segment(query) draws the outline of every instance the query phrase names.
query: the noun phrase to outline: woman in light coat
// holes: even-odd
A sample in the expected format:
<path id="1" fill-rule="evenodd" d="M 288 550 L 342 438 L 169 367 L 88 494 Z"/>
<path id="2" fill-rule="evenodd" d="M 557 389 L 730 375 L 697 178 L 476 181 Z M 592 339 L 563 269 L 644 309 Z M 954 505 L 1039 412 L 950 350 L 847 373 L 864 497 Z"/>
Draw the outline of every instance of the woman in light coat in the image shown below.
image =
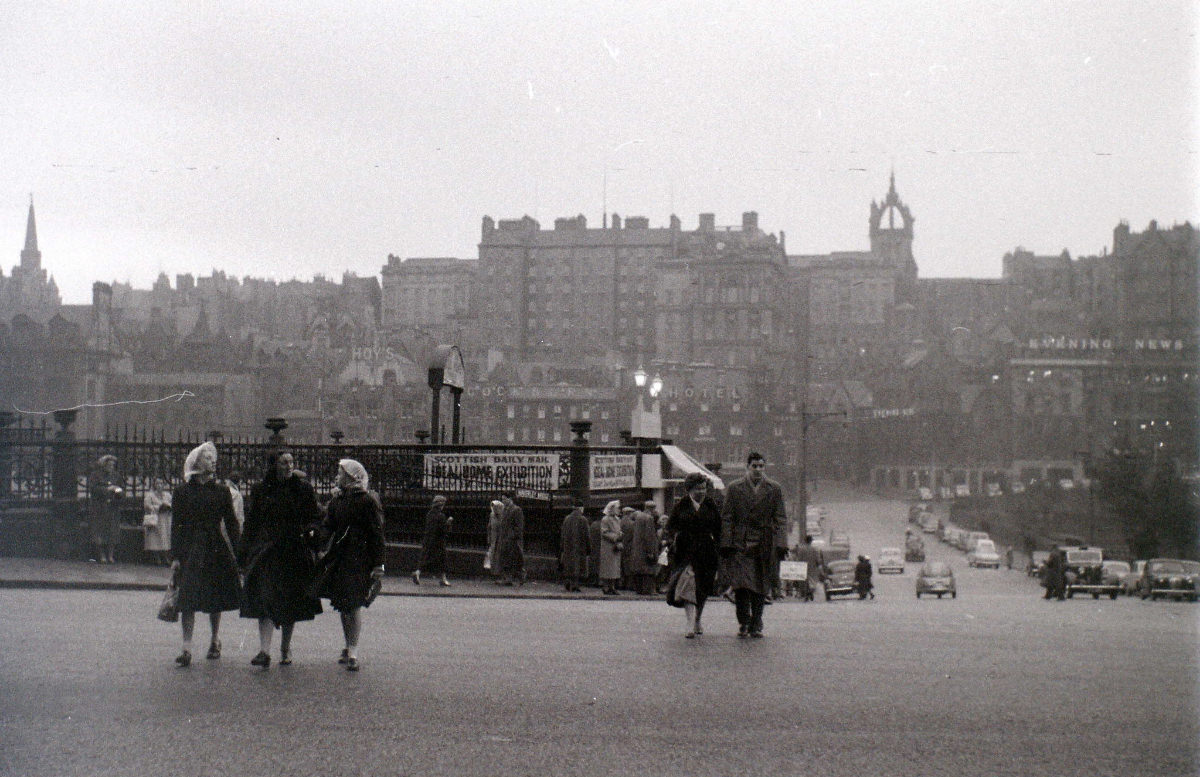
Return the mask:
<path id="1" fill-rule="evenodd" d="M 153 488 L 145 493 L 143 501 L 144 509 L 143 519 L 144 541 L 144 550 L 153 555 L 157 563 L 164 565 L 168 564 L 167 556 L 170 550 L 170 542 L 172 518 L 172 496 L 167 484 L 162 478 L 154 478 Z"/>
<path id="2" fill-rule="evenodd" d="M 605 595 L 618 595 L 617 584 L 621 576 L 622 529 L 620 515 L 620 502 L 614 499 L 605 506 L 600 523 L 600 549 L 599 574 L 602 590 Z"/>

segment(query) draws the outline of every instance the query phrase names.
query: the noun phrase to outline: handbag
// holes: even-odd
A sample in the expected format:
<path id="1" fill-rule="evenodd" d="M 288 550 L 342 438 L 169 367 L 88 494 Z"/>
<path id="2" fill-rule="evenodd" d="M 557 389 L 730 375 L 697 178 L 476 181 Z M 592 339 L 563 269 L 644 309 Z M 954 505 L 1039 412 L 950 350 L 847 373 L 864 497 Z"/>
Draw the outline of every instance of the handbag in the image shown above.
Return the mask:
<path id="1" fill-rule="evenodd" d="M 666 601 L 669 606 L 681 608 L 686 604 L 695 604 L 697 599 L 695 575 L 691 565 L 688 564 L 673 571 L 668 580 L 666 590 Z"/>
<path id="2" fill-rule="evenodd" d="M 157 619 L 167 622 L 176 622 L 179 618 L 177 576 L 179 571 L 176 571 L 168 582 L 167 587 L 159 607 L 157 614 Z"/>
<path id="3" fill-rule="evenodd" d="M 363 603 L 362 607 L 369 607 L 381 591 L 382 585 L 381 579 L 377 577 L 372 577 L 369 586 L 368 591 Z"/>

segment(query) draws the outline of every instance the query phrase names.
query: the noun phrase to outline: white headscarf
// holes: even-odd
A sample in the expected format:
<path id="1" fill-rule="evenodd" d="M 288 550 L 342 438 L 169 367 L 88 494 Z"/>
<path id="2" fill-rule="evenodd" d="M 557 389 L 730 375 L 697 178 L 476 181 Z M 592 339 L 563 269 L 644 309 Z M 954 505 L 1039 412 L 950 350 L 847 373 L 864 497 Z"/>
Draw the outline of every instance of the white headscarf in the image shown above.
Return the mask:
<path id="1" fill-rule="evenodd" d="M 353 485 L 361 488 L 367 491 L 369 482 L 369 475 L 361 463 L 352 459 L 343 459 L 338 462 L 339 469 L 352 479 Z"/>
<path id="2" fill-rule="evenodd" d="M 189 482 L 192 476 L 201 472 L 207 471 L 200 468 L 200 457 L 203 452 L 210 452 L 214 466 L 217 458 L 217 451 L 214 444 L 210 441 L 206 441 L 192 450 L 187 456 L 185 461 L 183 474 L 185 482 Z"/>
<path id="3" fill-rule="evenodd" d="M 619 517 L 620 513 L 621 504 L 619 500 L 613 500 L 606 504 L 603 512 L 606 515 L 615 517 Z"/>

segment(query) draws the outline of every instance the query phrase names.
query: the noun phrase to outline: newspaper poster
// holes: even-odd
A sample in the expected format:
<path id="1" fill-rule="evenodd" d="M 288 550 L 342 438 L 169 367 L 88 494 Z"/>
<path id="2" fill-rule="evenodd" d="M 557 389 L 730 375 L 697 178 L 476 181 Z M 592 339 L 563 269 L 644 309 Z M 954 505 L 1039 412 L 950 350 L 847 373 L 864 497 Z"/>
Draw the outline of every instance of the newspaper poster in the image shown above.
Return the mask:
<path id="1" fill-rule="evenodd" d="M 780 566 L 779 573 L 779 577 L 781 581 L 802 581 L 807 579 L 807 562 L 783 560 L 779 562 Z"/>
<path id="2" fill-rule="evenodd" d="M 633 488 L 637 488 L 637 460 L 635 454 L 593 454 L 590 458 L 590 489 L 595 490 L 603 490 Z"/>
<path id="3" fill-rule="evenodd" d="M 553 491 L 558 489 L 560 459 L 558 453 L 491 453 L 424 453 L 423 484 L 425 488 L 453 491 L 487 491 L 519 489 L 541 492 Z"/>

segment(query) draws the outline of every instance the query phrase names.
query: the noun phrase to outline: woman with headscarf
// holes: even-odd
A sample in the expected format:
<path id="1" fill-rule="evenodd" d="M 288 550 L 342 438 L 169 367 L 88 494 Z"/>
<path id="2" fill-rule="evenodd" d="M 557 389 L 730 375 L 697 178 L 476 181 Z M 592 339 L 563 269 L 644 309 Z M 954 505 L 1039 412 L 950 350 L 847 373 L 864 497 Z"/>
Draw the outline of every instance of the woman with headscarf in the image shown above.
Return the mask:
<path id="1" fill-rule="evenodd" d="M 174 517 L 171 533 L 172 568 L 176 581 L 184 649 L 175 661 L 182 667 L 189 667 L 196 611 L 209 613 L 212 640 L 206 658 L 219 659 L 221 651 L 219 636 L 220 614 L 225 611 L 238 609 L 242 601 L 234 546 L 239 540 L 239 529 L 229 490 L 215 479 L 217 452 L 212 442 L 206 442 L 189 452 L 184 468 L 184 483 L 175 489 L 172 500 Z"/>
<path id="2" fill-rule="evenodd" d="M 115 564 L 115 550 L 119 536 L 119 504 L 124 495 L 121 478 L 117 473 L 116 468 L 117 458 L 112 455 L 103 455 L 96 462 L 89 477 L 89 490 L 88 519 L 92 542 L 96 550 L 96 561 L 101 563 Z"/>
<path id="3" fill-rule="evenodd" d="M 708 480 L 702 473 L 689 473 L 683 483 L 687 495 L 673 506 L 664 533 L 672 548 L 669 561 L 672 574 L 690 565 L 695 576 L 695 602 L 685 602 L 684 609 L 687 625 L 686 637 L 691 638 L 703 633 L 701 618 L 708 597 L 712 595 L 719 562 L 718 546 L 721 529 L 719 509 L 708 493 Z"/>
<path id="4" fill-rule="evenodd" d="M 144 512 L 143 514 L 144 550 L 154 556 L 158 564 L 165 566 L 170 549 L 170 539 L 172 520 L 172 495 L 165 480 L 157 477 L 153 481 L 153 487 L 147 490 L 143 499 Z"/>
<path id="5" fill-rule="evenodd" d="M 617 584 L 621 576 L 622 531 L 619 500 L 614 500 L 605 505 L 600 523 L 600 545 L 599 576 L 603 595 L 618 595 Z"/>
<path id="6" fill-rule="evenodd" d="M 384 573 L 384 549 L 383 510 L 377 495 L 368 490 L 369 476 L 361 463 L 351 459 L 342 459 L 339 463 L 336 481 L 339 491 L 329 503 L 324 526 L 325 535 L 329 538 L 329 549 L 322 561 L 325 577 L 318 593 L 340 612 L 345 644 L 340 661 L 350 671 L 358 671 L 357 647 L 361 632 L 362 608 L 370 605 L 373 583 L 381 580 Z"/>
<path id="7" fill-rule="evenodd" d="M 419 586 L 422 569 L 429 574 L 441 577 L 440 586 L 450 587 L 446 574 L 446 540 L 452 518 L 446 515 L 443 508 L 448 500 L 444 495 L 433 496 L 431 507 L 426 516 L 421 558 L 419 566 L 412 574 L 412 582 Z"/>
<path id="8" fill-rule="evenodd" d="M 308 540 L 319 530 L 323 516 L 313 488 L 294 468 L 293 454 L 284 450 L 269 455 L 266 476 L 252 491 L 238 555 L 239 564 L 245 574 L 244 595 L 241 617 L 258 619 L 260 650 L 250 663 L 267 669 L 270 664 L 270 651 L 274 630 L 281 629 L 279 665 L 291 665 L 291 641 L 295 622 L 311 620 L 322 611 L 319 599 L 308 595 L 306 589 L 315 572 L 315 564 Z"/>

